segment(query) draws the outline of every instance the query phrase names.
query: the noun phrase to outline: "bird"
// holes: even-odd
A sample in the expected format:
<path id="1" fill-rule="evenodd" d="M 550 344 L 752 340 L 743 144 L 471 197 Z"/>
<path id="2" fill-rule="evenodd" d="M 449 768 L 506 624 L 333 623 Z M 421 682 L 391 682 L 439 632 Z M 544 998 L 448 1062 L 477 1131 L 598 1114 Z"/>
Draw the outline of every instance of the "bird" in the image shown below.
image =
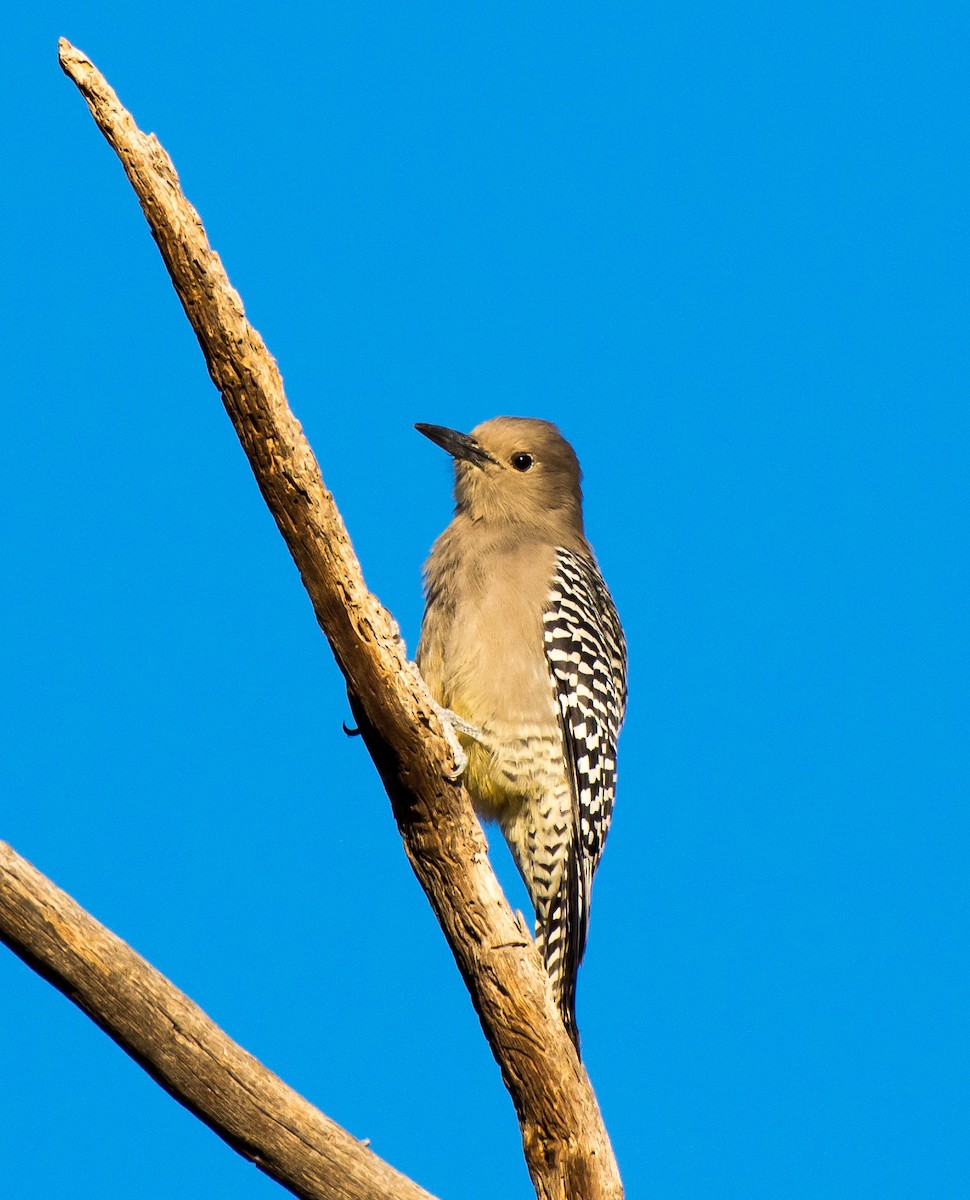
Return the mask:
<path id="1" fill-rule="evenodd" d="M 454 458 L 454 518 L 434 543 L 424 568 L 425 608 L 415 661 L 435 701 L 452 717 L 466 758 L 464 780 L 480 818 L 497 821 L 535 909 L 535 938 L 560 1014 L 578 1053 L 575 982 L 587 942 L 592 882 L 604 849 L 614 807 L 617 743 L 627 700 L 626 643 L 616 608 L 584 531 L 580 466 L 575 451 L 553 423 L 535 418 L 494 417 L 465 434 L 443 426 L 419 423 L 414 427 Z"/>

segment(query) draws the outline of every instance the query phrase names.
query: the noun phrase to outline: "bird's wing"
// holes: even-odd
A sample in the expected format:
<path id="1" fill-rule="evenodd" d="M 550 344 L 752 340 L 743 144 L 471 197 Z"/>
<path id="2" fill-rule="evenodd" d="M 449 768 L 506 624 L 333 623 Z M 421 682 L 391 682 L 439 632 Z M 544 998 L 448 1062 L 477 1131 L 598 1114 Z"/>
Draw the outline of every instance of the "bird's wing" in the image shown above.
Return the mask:
<path id="1" fill-rule="evenodd" d="M 626 706 L 626 646 L 615 605 L 593 559 L 559 548 L 552 588 L 544 617 L 545 648 L 557 704 L 573 804 L 574 837 L 568 866 L 569 950 L 575 973 L 585 949 L 592 879 L 601 857 L 612 815 L 615 795 L 617 739 Z"/>

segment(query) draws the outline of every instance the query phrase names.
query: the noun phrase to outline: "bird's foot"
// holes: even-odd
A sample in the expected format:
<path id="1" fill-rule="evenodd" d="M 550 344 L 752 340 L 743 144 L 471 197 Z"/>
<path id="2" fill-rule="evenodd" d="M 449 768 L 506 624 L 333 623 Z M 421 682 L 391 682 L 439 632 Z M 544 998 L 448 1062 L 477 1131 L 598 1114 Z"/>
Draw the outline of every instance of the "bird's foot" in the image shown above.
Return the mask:
<path id="1" fill-rule="evenodd" d="M 438 706 L 438 712 L 439 716 L 450 723 L 455 732 L 483 745 L 485 744 L 485 736 L 480 729 L 455 713 L 452 710 Z"/>
<path id="2" fill-rule="evenodd" d="M 442 725 L 444 735 L 454 760 L 454 767 L 445 773 L 446 778 L 453 782 L 461 778 L 467 768 L 468 756 L 459 739 L 458 733 L 473 740 L 480 740 L 482 736 L 478 729 L 448 709 L 435 702 L 416 664 L 409 661 L 408 665 L 414 677 L 424 692 L 427 700 L 436 713 Z"/>

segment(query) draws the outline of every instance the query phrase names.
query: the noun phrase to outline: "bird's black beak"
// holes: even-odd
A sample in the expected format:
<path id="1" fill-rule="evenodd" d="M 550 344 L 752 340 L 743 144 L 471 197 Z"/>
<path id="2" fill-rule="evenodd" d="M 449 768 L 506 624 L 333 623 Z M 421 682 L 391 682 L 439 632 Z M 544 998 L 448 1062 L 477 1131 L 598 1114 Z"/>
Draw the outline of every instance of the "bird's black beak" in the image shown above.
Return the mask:
<path id="1" fill-rule="evenodd" d="M 469 462 L 479 467 L 487 463 L 499 465 L 498 461 L 485 451 L 473 437 L 442 426 L 430 424 L 416 423 L 414 428 L 442 448 L 455 459 Z"/>

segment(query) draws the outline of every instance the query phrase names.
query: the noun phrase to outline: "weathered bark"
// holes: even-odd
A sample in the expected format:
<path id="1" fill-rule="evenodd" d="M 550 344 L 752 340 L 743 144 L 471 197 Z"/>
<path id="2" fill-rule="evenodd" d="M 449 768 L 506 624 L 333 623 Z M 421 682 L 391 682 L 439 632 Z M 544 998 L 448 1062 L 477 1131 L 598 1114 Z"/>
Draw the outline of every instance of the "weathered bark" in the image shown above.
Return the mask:
<path id="1" fill-rule="evenodd" d="M 166 978 L 6 845 L 0 842 L 0 939 L 90 1016 L 166 1089 L 236 1150 L 296 1195 L 311 1200 L 433 1200 L 428 1193 L 384 1162 L 344 1129 L 332 1122 L 233 1041 Z"/>
<path id="2" fill-rule="evenodd" d="M 539 1200 L 616 1200 L 623 1195 L 616 1164 L 591 1085 L 560 1019 L 535 948 L 507 904 L 488 861 L 485 841 L 464 788 L 449 778 L 450 753 L 430 698 L 408 665 L 393 619 L 367 590 L 347 533 L 300 427 L 286 403 L 279 372 L 208 243 L 197 213 L 183 196 L 172 163 L 154 136 L 143 134 L 88 59 L 62 39 L 59 61 L 86 99 L 94 119 L 120 159 L 139 200 L 262 493 L 296 562 L 320 625 L 343 672 L 363 735 L 389 794 L 408 857 L 432 905 L 456 959 L 517 1111 L 528 1165 Z"/>

